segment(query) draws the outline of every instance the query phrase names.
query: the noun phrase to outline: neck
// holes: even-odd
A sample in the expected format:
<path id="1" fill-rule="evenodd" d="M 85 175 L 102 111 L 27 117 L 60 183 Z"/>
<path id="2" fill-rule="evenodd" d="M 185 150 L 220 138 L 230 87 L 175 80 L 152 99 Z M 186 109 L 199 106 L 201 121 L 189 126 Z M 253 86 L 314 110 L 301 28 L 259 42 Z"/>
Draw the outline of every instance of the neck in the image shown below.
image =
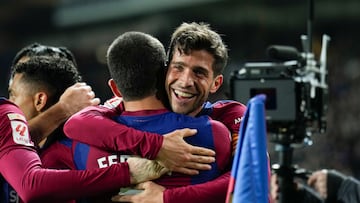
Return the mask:
<path id="1" fill-rule="evenodd" d="M 133 101 L 124 101 L 124 106 L 126 111 L 134 111 L 149 110 L 153 110 L 164 109 L 165 107 L 162 102 L 158 99 L 157 99 L 155 95 L 154 96 L 150 96 L 139 100 Z"/>
<path id="2" fill-rule="evenodd" d="M 195 117 L 201 112 L 202 108 L 202 106 L 198 108 L 198 109 L 191 112 L 187 114 L 186 115 L 190 116 Z"/>

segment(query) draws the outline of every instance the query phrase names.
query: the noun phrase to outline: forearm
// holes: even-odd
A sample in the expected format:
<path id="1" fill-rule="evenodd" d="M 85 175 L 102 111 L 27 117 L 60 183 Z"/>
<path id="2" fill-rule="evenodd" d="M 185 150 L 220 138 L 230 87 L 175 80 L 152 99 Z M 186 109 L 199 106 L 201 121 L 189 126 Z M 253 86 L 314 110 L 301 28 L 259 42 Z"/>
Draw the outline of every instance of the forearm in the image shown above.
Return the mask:
<path id="1" fill-rule="evenodd" d="M 190 203 L 194 203 L 203 202 L 212 203 L 225 202 L 227 190 L 228 185 L 230 177 L 230 171 L 213 180 L 205 183 L 170 189 L 164 190 L 164 203 L 184 203 L 182 202 Z"/>
<path id="2" fill-rule="evenodd" d="M 13 150 L 6 156 L 2 157 L 1 162 L 7 162 L 7 168 L 12 170 L 1 169 L 1 172 L 6 180 L 11 184 L 25 202 L 35 202 L 38 200 L 46 200 L 55 199 L 62 200 L 77 199 L 79 198 L 109 191 L 122 187 L 130 185 L 130 175 L 127 163 L 113 165 L 107 168 L 88 170 L 75 170 L 71 171 L 67 170 L 54 170 L 41 168 L 41 162 L 35 153 L 27 153 L 26 150 Z"/>
<path id="3" fill-rule="evenodd" d="M 142 156 L 143 158 L 154 159 L 157 155 L 161 147 L 163 140 L 163 136 L 151 133 L 139 131 L 128 127 L 112 120 L 111 117 L 115 115 L 113 110 L 96 107 L 88 107 L 72 116 L 65 124 L 64 129 L 65 134 L 70 138 L 81 142 L 107 150 L 118 151 L 125 153 L 129 153 Z"/>
<path id="4" fill-rule="evenodd" d="M 66 120 L 69 116 L 60 103 L 57 103 L 49 108 L 49 109 L 28 121 L 28 124 L 30 132 L 31 137 L 33 141 L 36 146 L 52 132 L 64 122 L 66 121 Z"/>

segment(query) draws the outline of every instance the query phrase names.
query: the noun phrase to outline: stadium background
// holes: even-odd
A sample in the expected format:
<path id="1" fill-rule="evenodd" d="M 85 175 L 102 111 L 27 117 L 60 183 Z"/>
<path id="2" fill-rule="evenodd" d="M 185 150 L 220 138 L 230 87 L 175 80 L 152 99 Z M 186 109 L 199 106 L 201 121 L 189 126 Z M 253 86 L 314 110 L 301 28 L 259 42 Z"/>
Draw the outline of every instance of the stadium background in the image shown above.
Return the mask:
<path id="1" fill-rule="evenodd" d="M 212 96 L 211 100 L 227 98 L 229 90 L 228 81 L 231 72 L 240 68 L 245 61 L 264 61 L 267 57 L 265 51 L 268 46 L 273 44 L 290 45 L 302 51 L 300 34 L 306 34 L 306 29 L 308 14 L 308 2 L 296 0 L 169 0 L 101 0 L 0 0 L 0 96 L 7 96 L 7 90 L 10 63 L 16 52 L 24 46 L 33 42 L 56 46 L 66 46 L 74 53 L 85 81 L 92 86 L 98 96 L 103 101 L 110 97 L 111 93 L 106 84 L 108 77 L 105 61 L 105 49 L 117 35 L 123 32 L 133 30 L 146 32 L 155 36 L 167 47 L 172 32 L 181 22 L 203 21 L 211 24 L 213 28 L 223 35 L 223 39 L 228 46 L 230 59 L 225 74 L 225 84 L 217 94 Z M 327 130 L 325 134 L 313 137 L 314 145 L 295 150 L 293 162 L 301 167 L 311 170 L 322 168 L 334 168 L 360 179 L 360 106 L 360 38 L 360 2 L 356 0 L 316 0 L 315 5 L 315 15 L 313 25 L 313 50 L 317 59 L 320 53 L 322 34 L 326 33 L 331 37 L 328 52 L 329 109 L 327 115 Z M 277 162 L 277 156 L 273 151 L 273 143 L 268 142 L 272 163 Z"/>

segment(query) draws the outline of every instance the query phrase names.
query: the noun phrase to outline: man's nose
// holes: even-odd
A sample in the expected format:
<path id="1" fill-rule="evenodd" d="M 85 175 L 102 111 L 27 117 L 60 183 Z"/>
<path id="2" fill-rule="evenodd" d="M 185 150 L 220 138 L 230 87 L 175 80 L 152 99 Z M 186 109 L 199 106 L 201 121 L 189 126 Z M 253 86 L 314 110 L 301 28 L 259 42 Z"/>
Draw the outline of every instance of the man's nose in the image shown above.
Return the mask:
<path id="1" fill-rule="evenodd" d="M 194 78 L 192 71 L 188 69 L 187 69 L 183 71 L 180 76 L 179 81 L 180 81 L 182 86 L 184 87 L 193 86 L 194 84 L 194 80 L 193 76 Z"/>

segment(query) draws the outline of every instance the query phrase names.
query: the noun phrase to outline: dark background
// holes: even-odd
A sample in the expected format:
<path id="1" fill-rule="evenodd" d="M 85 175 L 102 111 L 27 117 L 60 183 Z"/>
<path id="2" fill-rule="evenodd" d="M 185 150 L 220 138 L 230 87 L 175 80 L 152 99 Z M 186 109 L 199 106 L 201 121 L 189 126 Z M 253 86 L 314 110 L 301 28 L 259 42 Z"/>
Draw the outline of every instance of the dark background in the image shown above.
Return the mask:
<path id="1" fill-rule="evenodd" d="M 7 96 L 7 89 L 10 63 L 16 52 L 26 45 L 35 42 L 56 46 L 66 46 L 75 54 L 80 70 L 86 82 L 92 86 L 103 102 L 112 95 L 105 82 L 109 78 L 105 63 L 105 51 L 114 38 L 123 32 L 133 30 L 146 32 L 157 37 L 167 46 L 172 32 L 182 22 L 202 21 L 210 23 L 213 28 L 223 35 L 224 40 L 229 48 L 230 60 L 225 74 L 226 82 L 219 94 L 213 95 L 212 100 L 220 98 L 227 98 L 229 74 L 234 70 L 238 70 L 245 61 L 263 61 L 267 57 L 265 51 L 268 46 L 273 44 L 290 45 L 302 50 L 300 36 L 307 33 L 308 7 L 308 1 L 296 0 L 132 0 L 18 0 L 0 0 L 0 96 Z M 329 94 L 327 120 L 328 128 L 325 134 L 314 136 L 314 145 L 295 150 L 294 163 L 311 170 L 322 168 L 334 168 L 342 171 L 347 174 L 360 178 L 360 138 L 360 117 L 360 50 L 359 40 L 360 4 L 359 0 L 316 0 L 315 5 L 315 12 L 313 24 L 313 50 L 318 60 L 320 52 L 322 34 L 328 34 L 331 38 L 327 55 Z M 269 148 L 272 163 L 277 162 L 277 158 L 273 151 L 274 146 L 269 141 Z"/>

